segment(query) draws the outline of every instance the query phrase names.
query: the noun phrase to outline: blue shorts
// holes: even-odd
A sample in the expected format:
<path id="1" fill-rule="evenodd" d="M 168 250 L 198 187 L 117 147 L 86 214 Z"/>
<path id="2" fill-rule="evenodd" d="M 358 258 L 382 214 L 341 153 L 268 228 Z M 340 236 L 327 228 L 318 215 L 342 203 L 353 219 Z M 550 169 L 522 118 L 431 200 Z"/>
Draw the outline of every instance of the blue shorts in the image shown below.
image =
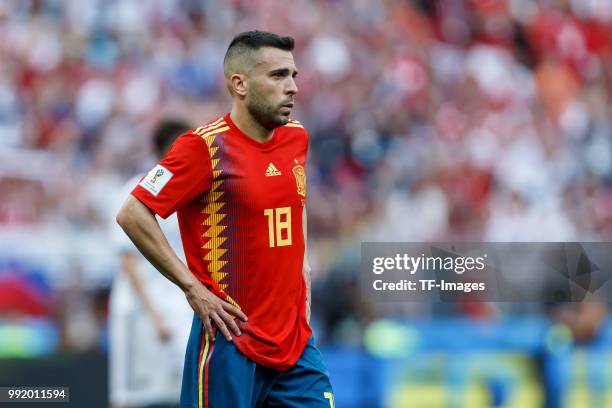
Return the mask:
<path id="1" fill-rule="evenodd" d="M 256 363 L 243 355 L 232 342 L 228 342 L 220 332 L 216 331 L 214 342 L 210 342 L 209 336 L 203 332 L 202 322 L 197 313 L 194 317 L 186 353 L 180 402 L 180 408 L 257 408 L 262 407 L 305 408 L 333 408 L 334 404 L 332 390 L 328 373 L 319 350 L 315 346 L 312 336 L 304 351 L 297 362 L 289 370 L 282 372 L 268 368 Z"/>

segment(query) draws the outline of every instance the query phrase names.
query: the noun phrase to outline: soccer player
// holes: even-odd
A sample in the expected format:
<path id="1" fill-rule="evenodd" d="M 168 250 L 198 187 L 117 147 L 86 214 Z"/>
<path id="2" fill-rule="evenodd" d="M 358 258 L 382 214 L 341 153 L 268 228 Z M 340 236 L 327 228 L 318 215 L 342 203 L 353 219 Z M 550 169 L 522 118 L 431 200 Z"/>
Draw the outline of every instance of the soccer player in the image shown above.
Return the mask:
<path id="1" fill-rule="evenodd" d="M 113 407 L 146 407 L 177 406 L 179 401 L 182 372 L 181 360 L 189 334 L 188 326 L 194 314 L 182 293 L 147 262 L 117 225 L 113 222 L 112 240 L 118 253 L 120 273 L 115 276 L 111 293 L 109 326 L 110 330 L 110 399 Z M 158 161 L 164 156 L 177 137 L 189 130 L 189 126 L 182 121 L 168 120 L 160 123 L 153 134 L 154 149 Z M 174 215 L 165 220 L 159 219 L 160 225 L 175 252 L 183 259 L 183 249 L 181 244 L 177 217 Z M 144 176 L 140 175 L 129 181 L 117 195 L 117 211 L 129 193 Z"/>
<path id="2" fill-rule="evenodd" d="M 305 168 L 309 136 L 300 123 L 289 118 L 298 89 L 295 80 L 297 71 L 292 54 L 294 39 L 266 32 L 252 31 L 239 34 L 231 42 L 224 58 L 225 81 L 232 98 L 232 111 L 179 137 L 167 155 L 134 189 L 117 216 L 117 221 L 139 249 L 159 271 L 181 288 L 195 313 L 185 359 L 180 407 L 240 408 L 261 407 L 329 408 L 334 406 L 331 384 L 321 354 L 315 347 L 310 326 L 310 273 L 306 258 L 306 183 Z M 175 211 L 178 215 L 187 266 L 171 250 L 153 215 L 167 217 Z"/>

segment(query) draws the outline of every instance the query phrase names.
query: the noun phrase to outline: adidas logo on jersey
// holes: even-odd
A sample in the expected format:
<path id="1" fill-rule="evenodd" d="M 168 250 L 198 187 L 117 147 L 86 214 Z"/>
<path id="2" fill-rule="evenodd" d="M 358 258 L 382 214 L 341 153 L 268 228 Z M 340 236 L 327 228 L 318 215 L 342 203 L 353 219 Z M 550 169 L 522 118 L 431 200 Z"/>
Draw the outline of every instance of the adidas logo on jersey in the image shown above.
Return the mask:
<path id="1" fill-rule="evenodd" d="M 281 174 L 281 173 L 271 162 L 267 167 L 265 175 L 268 176 L 280 176 Z"/>

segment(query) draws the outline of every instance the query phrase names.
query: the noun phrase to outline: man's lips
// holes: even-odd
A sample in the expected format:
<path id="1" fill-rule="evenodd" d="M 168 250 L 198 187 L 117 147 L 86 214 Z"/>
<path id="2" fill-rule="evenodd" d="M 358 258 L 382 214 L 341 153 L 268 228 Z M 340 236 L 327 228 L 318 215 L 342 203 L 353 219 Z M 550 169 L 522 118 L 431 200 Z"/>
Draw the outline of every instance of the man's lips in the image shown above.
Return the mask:
<path id="1" fill-rule="evenodd" d="M 284 110 L 291 111 L 291 110 L 293 107 L 293 103 L 288 103 L 281 105 L 281 110 Z"/>

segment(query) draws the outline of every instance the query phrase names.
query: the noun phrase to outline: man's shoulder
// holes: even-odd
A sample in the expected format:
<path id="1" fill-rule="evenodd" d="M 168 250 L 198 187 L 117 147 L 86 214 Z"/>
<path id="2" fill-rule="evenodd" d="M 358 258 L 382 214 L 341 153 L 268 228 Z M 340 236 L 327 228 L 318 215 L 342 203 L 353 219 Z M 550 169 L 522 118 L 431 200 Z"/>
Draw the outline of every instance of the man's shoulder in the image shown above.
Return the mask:
<path id="1" fill-rule="evenodd" d="M 171 149 L 171 151 L 182 154 L 186 154 L 190 153 L 195 154 L 201 154 L 201 149 L 210 150 L 212 142 L 216 136 L 221 134 L 230 130 L 230 128 L 223 117 L 217 117 L 217 118 L 205 123 L 198 127 L 192 128 L 177 138 Z"/>
<path id="2" fill-rule="evenodd" d="M 229 125 L 226 121 L 223 115 L 203 124 L 202 126 L 192 129 L 189 133 L 193 135 L 198 136 L 204 139 L 207 137 L 216 135 L 220 133 L 226 132 L 231 129 Z"/>
<path id="3" fill-rule="evenodd" d="M 295 136 L 303 138 L 308 140 L 308 133 L 304 126 L 298 121 L 291 118 L 285 125 L 281 126 L 281 129 L 283 129 L 283 133 L 287 134 L 291 136 Z"/>
<path id="4" fill-rule="evenodd" d="M 289 121 L 283 127 L 289 128 L 293 128 L 304 129 L 305 130 L 304 126 L 298 121 L 294 119 L 289 119 Z"/>
<path id="5" fill-rule="evenodd" d="M 305 132 L 306 132 L 306 130 L 302 124 L 298 121 L 294 119 L 289 119 L 289 121 L 282 127 L 289 129 L 294 129 L 298 132 L 301 130 Z"/>

